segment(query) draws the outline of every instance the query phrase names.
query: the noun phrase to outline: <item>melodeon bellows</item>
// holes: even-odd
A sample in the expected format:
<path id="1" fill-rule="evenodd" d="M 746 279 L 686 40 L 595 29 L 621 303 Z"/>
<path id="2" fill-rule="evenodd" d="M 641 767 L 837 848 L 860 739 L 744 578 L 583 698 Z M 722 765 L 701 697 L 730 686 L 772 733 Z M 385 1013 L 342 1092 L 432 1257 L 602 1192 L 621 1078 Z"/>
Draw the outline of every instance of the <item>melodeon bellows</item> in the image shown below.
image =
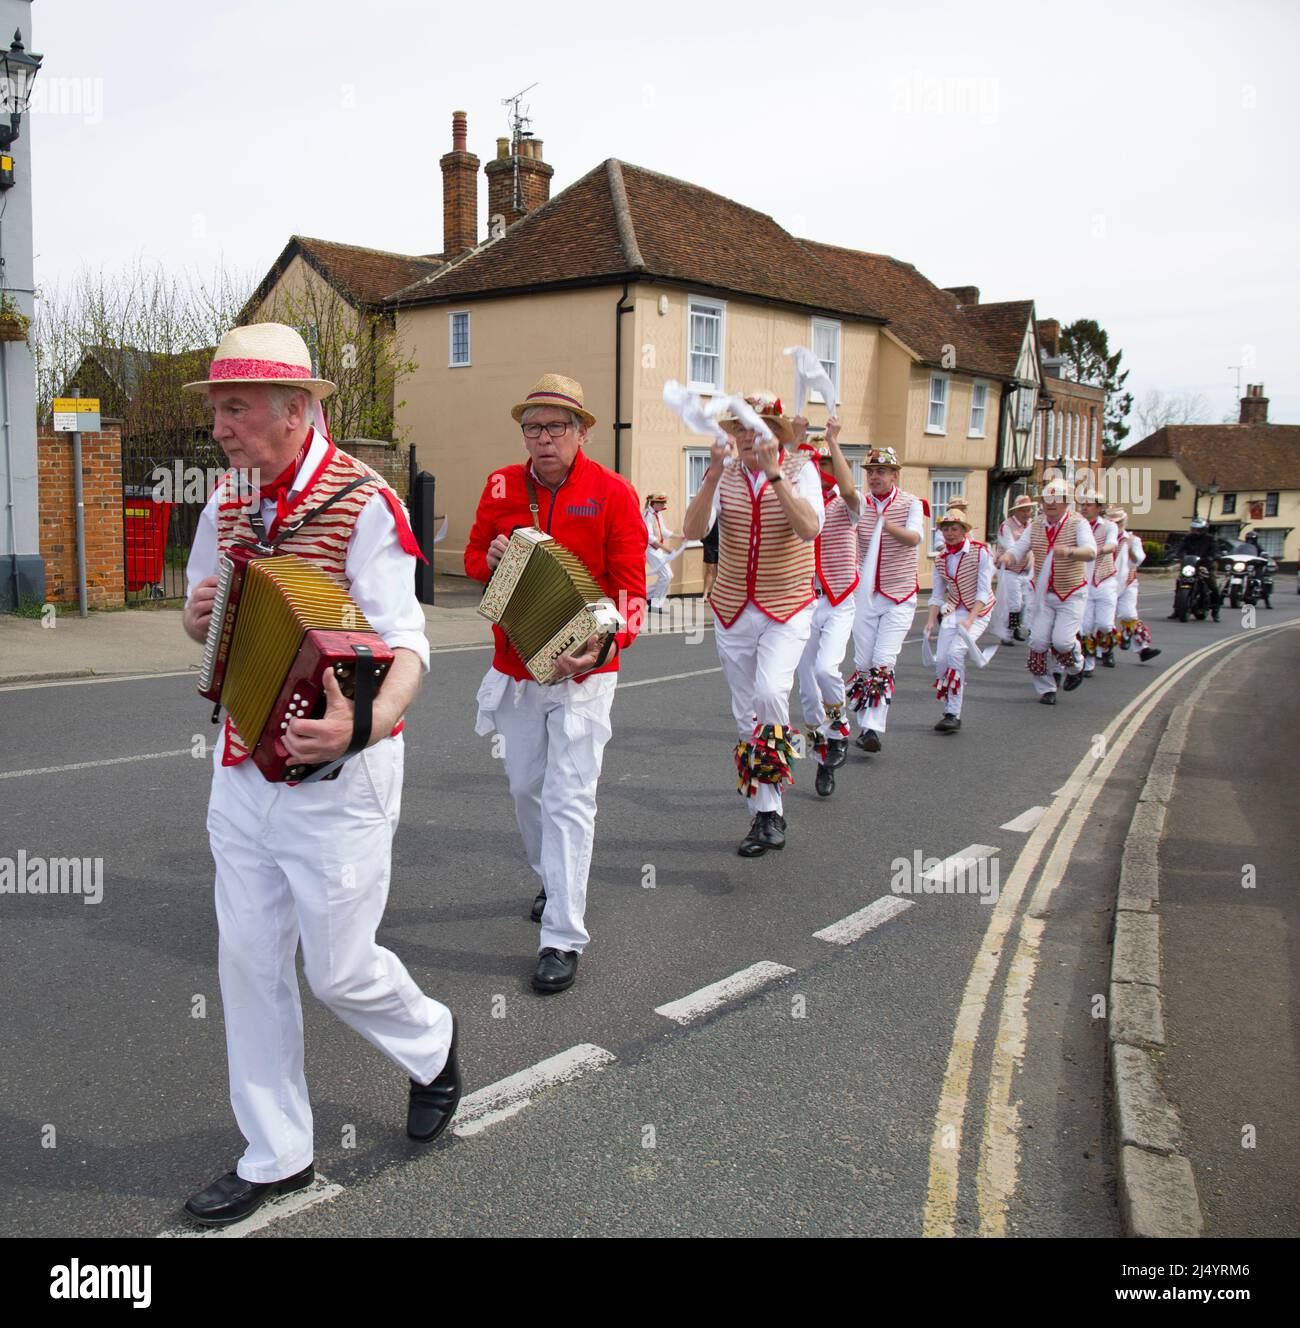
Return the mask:
<path id="1" fill-rule="evenodd" d="M 264 557 L 221 557 L 217 592 L 204 650 L 198 693 L 226 708 L 261 773 L 270 781 L 302 781 L 325 767 L 298 764 L 280 741 L 292 718 L 319 718 L 324 712 L 323 675 L 332 668 L 345 696 L 364 699 L 366 713 L 393 659 L 393 652 L 371 627 L 351 597 L 316 565 L 293 554 Z"/>
<path id="2" fill-rule="evenodd" d="M 478 612 L 503 628 L 533 678 L 544 685 L 555 680 L 555 661 L 594 635 L 604 638 L 601 656 L 602 662 L 613 634 L 626 628 L 626 621 L 579 557 L 541 530 L 521 526 L 512 533 L 508 546 L 485 591 Z"/>

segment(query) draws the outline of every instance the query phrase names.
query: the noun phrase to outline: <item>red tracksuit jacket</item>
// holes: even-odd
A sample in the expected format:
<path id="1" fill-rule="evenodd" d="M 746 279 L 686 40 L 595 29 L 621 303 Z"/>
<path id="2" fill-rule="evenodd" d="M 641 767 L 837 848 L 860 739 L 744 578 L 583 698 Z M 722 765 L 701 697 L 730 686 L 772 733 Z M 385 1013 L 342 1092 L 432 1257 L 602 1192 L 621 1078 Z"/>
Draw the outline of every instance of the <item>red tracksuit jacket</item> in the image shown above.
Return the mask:
<path id="1" fill-rule="evenodd" d="M 580 448 L 568 474 L 554 494 L 535 476 L 539 527 L 577 555 L 628 620 L 628 629 L 615 635 L 618 651 L 598 672 L 618 671 L 620 654 L 635 637 L 645 614 L 647 532 L 635 491 L 625 479 L 587 457 Z M 532 462 L 501 467 L 488 476 L 463 558 L 468 576 L 483 583 L 491 577 L 485 553 L 495 537 L 532 524 L 525 474 Z M 492 666 L 515 679 L 530 678 L 523 661 L 500 626 L 493 625 L 496 648 Z"/>

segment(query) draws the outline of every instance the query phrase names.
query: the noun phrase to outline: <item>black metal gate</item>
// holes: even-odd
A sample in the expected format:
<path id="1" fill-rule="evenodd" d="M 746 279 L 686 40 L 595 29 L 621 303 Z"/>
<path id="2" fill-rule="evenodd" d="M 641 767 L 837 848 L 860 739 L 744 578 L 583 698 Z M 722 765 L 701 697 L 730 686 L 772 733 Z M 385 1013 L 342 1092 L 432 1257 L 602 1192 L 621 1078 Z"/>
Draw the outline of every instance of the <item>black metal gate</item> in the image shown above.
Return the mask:
<path id="1" fill-rule="evenodd" d="M 186 436 L 171 440 L 124 440 L 122 445 L 123 531 L 126 599 L 129 604 L 149 600 L 174 600 L 186 597 L 186 565 L 200 515 L 218 477 L 228 468 L 223 452 L 209 436 Z"/>

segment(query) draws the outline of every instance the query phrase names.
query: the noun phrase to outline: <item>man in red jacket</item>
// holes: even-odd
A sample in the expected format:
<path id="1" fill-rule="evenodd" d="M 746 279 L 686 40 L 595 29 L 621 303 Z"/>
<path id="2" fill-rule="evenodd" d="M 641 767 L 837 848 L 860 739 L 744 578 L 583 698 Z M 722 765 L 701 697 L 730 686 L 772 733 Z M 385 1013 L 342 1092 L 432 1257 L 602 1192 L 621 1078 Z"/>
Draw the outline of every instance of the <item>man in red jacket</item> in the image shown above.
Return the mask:
<path id="1" fill-rule="evenodd" d="M 621 653 L 633 640 L 645 616 L 647 533 L 635 492 L 625 479 L 588 458 L 581 448 L 596 418 L 585 409 L 581 384 L 560 374 L 546 374 L 511 414 L 521 426 L 529 462 L 501 467 L 488 476 L 463 558 L 469 577 L 489 581 L 516 527 L 536 525 L 580 558 L 628 622 L 605 664 L 598 664 L 599 639 L 593 636 L 576 653 L 556 661 L 561 680 L 546 686 L 535 683 L 502 629 L 494 625 L 495 655 L 479 691 L 476 730 L 482 736 L 494 730 L 503 737 L 505 766 L 526 855 L 542 883 L 531 917 L 541 923 L 538 963 L 531 983 L 538 992 L 562 992 L 574 983 L 578 959 L 589 940 L 584 921 L 587 883 L 593 846 L 597 786 L 605 744 L 611 735 L 610 714 Z M 536 512 L 530 510 L 529 478 L 536 491 Z"/>

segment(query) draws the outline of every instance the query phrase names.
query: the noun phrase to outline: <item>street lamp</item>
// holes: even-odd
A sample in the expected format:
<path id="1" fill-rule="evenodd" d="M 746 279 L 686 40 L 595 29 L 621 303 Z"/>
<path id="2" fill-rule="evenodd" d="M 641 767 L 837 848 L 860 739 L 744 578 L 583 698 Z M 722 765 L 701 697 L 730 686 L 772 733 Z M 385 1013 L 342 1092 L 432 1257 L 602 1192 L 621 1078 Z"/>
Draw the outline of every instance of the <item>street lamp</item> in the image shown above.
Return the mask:
<path id="1" fill-rule="evenodd" d="M 9 51 L 0 53 L 0 191 L 13 186 L 13 162 L 7 151 L 19 136 L 22 116 L 28 109 L 33 82 L 42 65 L 43 56 L 30 54 L 25 50 L 20 29 L 16 31 Z M 4 123 L 3 116 L 8 113 L 8 124 Z"/>

